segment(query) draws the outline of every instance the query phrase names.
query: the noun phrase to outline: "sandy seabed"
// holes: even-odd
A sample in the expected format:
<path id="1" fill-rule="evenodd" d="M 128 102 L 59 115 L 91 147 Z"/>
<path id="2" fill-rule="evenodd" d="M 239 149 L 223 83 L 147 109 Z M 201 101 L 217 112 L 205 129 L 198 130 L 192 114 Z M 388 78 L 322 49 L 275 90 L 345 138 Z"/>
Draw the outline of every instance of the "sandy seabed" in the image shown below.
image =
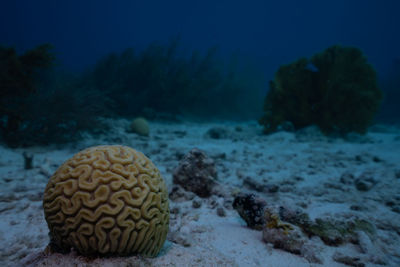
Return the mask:
<path id="1" fill-rule="evenodd" d="M 400 128 L 375 125 L 366 136 L 353 135 L 346 139 L 324 137 L 312 127 L 296 133 L 282 132 L 262 136 L 262 129 L 256 122 L 238 123 L 150 123 L 151 132 L 149 138 L 126 132 L 129 122 L 125 120 L 110 121 L 112 131 L 95 138 L 88 135 L 79 142 L 65 145 L 24 149 L 11 149 L 0 145 L 0 266 L 7 266 L 275 266 L 400 266 Z M 150 158 L 160 170 L 170 191 L 173 187 L 172 173 L 181 158 L 193 148 L 199 148 L 215 161 L 219 184 L 225 192 L 219 196 L 215 195 L 205 199 L 190 195 L 186 198 L 170 200 L 170 232 L 160 255 L 152 259 L 136 257 L 106 258 L 89 259 L 72 252 L 66 255 L 44 252 L 49 241 L 47 227 L 42 210 L 42 196 L 49 177 L 67 159 L 84 148 L 102 144 L 120 144 L 130 146 L 142 152 Z M 346 219 L 355 217 L 369 222 L 375 228 L 372 236 L 355 241 L 328 245 L 317 236 L 309 237 L 312 257 L 290 253 L 263 241 L 262 231 L 251 230 L 232 207 L 233 197 L 222 197 L 239 192 L 254 193 L 270 206 L 287 207 L 305 212 L 311 219 L 322 218 Z M 26 151 L 34 155 L 34 169 L 25 170 L 22 153 Z M 263 191 L 244 182 L 250 179 L 260 184 L 278 188 L 273 192 Z M 211 138 L 207 133 L 210 128 L 223 129 L 219 139 Z M 369 177 L 363 186 L 358 185 L 365 176 Z M 355 177 L 350 182 L 346 177 Z"/>

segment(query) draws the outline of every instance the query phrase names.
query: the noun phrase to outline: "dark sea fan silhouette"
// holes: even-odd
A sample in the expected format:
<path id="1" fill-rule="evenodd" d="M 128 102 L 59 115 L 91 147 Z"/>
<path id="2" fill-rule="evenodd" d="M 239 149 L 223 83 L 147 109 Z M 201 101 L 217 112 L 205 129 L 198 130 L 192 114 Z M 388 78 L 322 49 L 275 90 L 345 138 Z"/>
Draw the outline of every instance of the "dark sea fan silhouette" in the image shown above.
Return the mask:
<path id="1" fill-rule="evenodd" d="M 331 47 L 320 53 L 315 54 L 311 59 L 302 58 L 290 64 L 281 66 L 276 73 L 274 80 L 270 82 L 270 89 L 267 94 L 264 105 L 265 114 L 260 120 L 266 133 L 276 131 L 279 125 L 288 121 L 294 125 L 296 130 L 313 124 L 318 125 L 325 134 L 333 133 L 344 134 L 351 132 L 365 133 L 372 121 L 381 101 L 382 93 L 377 84 L 375 71 L 358 48 L 350 47 L 344 47 L 336 45 Z"/>

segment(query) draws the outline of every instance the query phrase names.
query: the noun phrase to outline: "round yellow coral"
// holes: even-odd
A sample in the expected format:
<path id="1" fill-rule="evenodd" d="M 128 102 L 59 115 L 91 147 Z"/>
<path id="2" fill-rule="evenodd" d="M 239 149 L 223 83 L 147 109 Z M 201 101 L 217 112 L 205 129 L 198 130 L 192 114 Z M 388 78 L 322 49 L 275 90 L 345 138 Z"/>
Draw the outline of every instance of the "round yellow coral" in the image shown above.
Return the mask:
<path id="1" fill-rule="evenodd" d="M 149 136 L 150 128 L 149 130 L 149 125 L 146 119 L 142 118 L 143 117 L 139 117 L 135 119 L 131 122 L 130 129 L 132 132 L 142 136 Z"/>
<path id="2" fill-rule="evenodd" d="M 43 204 L 45 216 L 50 231 L 51 243 L 54 247 L 66 250 L 73 248 L 82 254 L 123 255 L 138 254 L 148 256 L 154 256 L 158 254 L 166 238 L 169 222 L 169 211 L 167 189 L 164 181 L 155 165 L 143 154 L 129 147 L 123 146 L 98 146 L 83 150 L 75 155 L 61 166 L 50 179 L 45 189 Z"/>

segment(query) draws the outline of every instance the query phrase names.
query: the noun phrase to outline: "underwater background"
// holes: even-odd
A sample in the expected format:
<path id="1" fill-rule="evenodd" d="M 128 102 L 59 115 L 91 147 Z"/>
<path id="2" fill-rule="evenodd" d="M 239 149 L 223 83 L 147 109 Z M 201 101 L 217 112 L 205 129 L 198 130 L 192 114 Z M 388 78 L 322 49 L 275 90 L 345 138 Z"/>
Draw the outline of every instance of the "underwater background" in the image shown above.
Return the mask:
<path id="1" fill-rule="evenodd" d="M 400 68 L 399 1 L 313 1 L 48 1 L 17 0 L 0 3 L 0 261 L 5 266 L 30 266 L 88 264 L 94 266 L 110 265 L 200 266 L 400 266 L 400 86 Z M 102 253 L 86 255 L 80 246 L 60 252 L 46 206 L 46 187 L 66 161 L 84 149 L 100 145 L 122 145 L 143 152 L 158 169 L 166 183 L 169 205 L 169 229 L 164 246 L 147 247 L 155 258 L 140 258 L 147 253 L 115 254 L 107 252 L 106 245 L 97 249 Z M 104 157 L 110 160 L 109 149 L 99 148 Z"/>
<path id="2" fill-rule="evenodd" d="M 68 3 L 16 1 L 1 5 L 2 81 L 1 112 L 4 129 L 1 134 L 10 145 L 21 146 L 37 143 L 69 141 L 77 132 L 104 127 L 96 124 L 98 117 L 158 116 L 162 113 L 194 119 L 229 119 L 234 120 L 253 119 L 257 120 L 261 117 L 266 93 L 280 66 L 292 63 L 301 58 L 308 58 L 334 45 L 357 48 L 364 63 L 371 65 L 370 73 L 359 76 L 377 76 L 363 85 L 376 87 L 375 93 L 369 97 L 377 99 L 369 114 L 359 114 L 368 126 L 373 118 L 390 123 L 398 122 L 398 105 L 399 45 L 397 10 L 399 5 L 395 0 L 383 4 L 373 1 L 336 1 L 330 4 L 311 0 L 301 4 L 289 1 L 279 2 L 257 1 L 247 4 L 229 1 L 192 3 L 181 1 L 170 3 L 160 1 L 141 3 L 133 1 L 115 3 L 101 2 Z M 349 63 L 321 62 L 319 68 L 323 65 L 334 64 L 348 75 L 365 72 L 362 66 L 350 66 L 356 60 L 344 52 L 339 52 Z M 312 60 L 303 67 L 318 73 L 319 69 Z M 291 89 L 284 89 L 290 93 L 286 102 L 299 97 Z M 339 89 L 332 89 L 335 98 L 346 97 Z M 308 106 L 324 102 L 317 95 Z M 302 77 L 290 77 L 292 83 L 302 83 Z M 287 114 L 285 120 L 296 124 L 296 119 Z M 315 122 L 311 120 L 299 123 L 298 128 Z M 312 88 L 311 94 L 325 96 L 327 92 L 316 93 Z M 335 120 L 329 115 L 317 120 Z M 38 140 L 30 140 L 34 131 Z M 309 98 L 303 90 L 299 96 Z M 353 83 L 351 79 L 337 83 Z M 336 111 L 345 114 L 350 110 Z M 31 105 L 41 100 L 41 105 Z M 342 73 L 334 73 L 334 79 Z M 24 134 L 19 133 L 24 127 Z"/>

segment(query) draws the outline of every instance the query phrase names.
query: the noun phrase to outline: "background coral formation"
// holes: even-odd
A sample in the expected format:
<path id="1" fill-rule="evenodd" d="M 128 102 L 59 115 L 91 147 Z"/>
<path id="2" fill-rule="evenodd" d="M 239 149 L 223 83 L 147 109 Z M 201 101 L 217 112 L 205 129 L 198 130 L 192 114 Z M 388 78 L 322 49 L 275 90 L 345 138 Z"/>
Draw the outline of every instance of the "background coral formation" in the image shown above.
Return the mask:
<path id="1" fill-rule="evenodd" d="M 142 118 L 143 117 L 138 117 L 133 120 L 130 126 L 130 131 L 139 135 L 144 136 L 149 136 L 150 128 L 149 130 L 149 125 L 146 119 Z"/>
<path id="2" fill-rule="evenodd" d="M 341 134 L 351 132 L 365 133 L 379 107 L 382 94 L 377 84 L 375 71 L 358 48 L 350 47 L 333 46 L 313 56 L 310 60 L 302 58 L 288 65 L 281 66 L 276 73 L 274 81 L 270 81 L 270 89 L 266 97 L 264 107 L 265 115 L 260 119 L 260 123 L 265 126 L 265 132 L 274 132 L 280 124 L 289 121 L 298 129 L 314 124 L 318 125 L 324 133 L 337 133 Z"/>
<path id="3" fill-rule="evenodd" d="M 175 38 L 167 44 L 153 43 L 139 51 L 130 48 L 120 53 L 112 53 L 103 57 L 90 68 L 81 73 L 69 73 L 56 64 L 50 64 L 56 61 L 50 45 L 39 46 L 20 55 L 11 47 L 0 48 L 0 136 L 8 146 L 21 147 L 71 142 L 80 138 L 84 132 L 98 133 L 104 130 L 104 118 L 124 117 L 128 118 L 143 116 L 148 119 L 175 120 L 182 115 L 187 119 L 246 119 L 258 117 L 262 110 L 258 102 L 263 95 L 264 77 L 251 63 L 233 54 L 227 58 L 222 56 L 216 47 L 211 47 L 202 53 L 194 49 L 189 54 L 179 47 L 179 39 Z"/>
<path id="4" fill-rule="evenodd" d="M 50 229 L 51 247 L 60 250 L 68 251 L 71 247 L 84 254 L 120 255 L 139 254 L 149 256 L 157 255 L 165 241 L 168 230 L 169 218 L 169 211 L 166 185 L 159 171 L 149 159 L 140 152 L 126 146 L 97 146 L 81 151 L 63 164 L 51 178 L 45 190 L 43 204 L 46 220 Z"/>
<path id="5" fill-rule="evenodd" d="M 0 133 L 5 140 L 11 144 L 18 142 L 18 135 L 26 116 L 26 98 L 32 94 L 37 90 L 37 81 L 40 76 L 40 72 L 50 67 L 54 59 L 54 55 L 50 52 L 51 48 L 50 44 L 45 44 L 27 51 L 24 54 L 18 55 L 15 49 L 11 47 L 4 47 L 0 46 L 0 119 L 4 119 L 3 124 L 0 120 Z"/>
<path id="6" fill-rule="evenodd" d="M 100 122 L 101 116 L 112 116 L 110 109 L 113 105 L 112 102 L 103 92 L 93 89 L 88 82 L 84 81 L 81 77 L 65 73 L 56 68 L 56 60 L 50 44 L 44 44 L 20 54 L 12 47 L 0 47 L 0 140 L 12 147 L 23 147 L 27 146 L 70 142 L 80 137 L 83 131 L 89 131 L 93 132 L 100 129 L 104 131 L 104 124 Z"/>

